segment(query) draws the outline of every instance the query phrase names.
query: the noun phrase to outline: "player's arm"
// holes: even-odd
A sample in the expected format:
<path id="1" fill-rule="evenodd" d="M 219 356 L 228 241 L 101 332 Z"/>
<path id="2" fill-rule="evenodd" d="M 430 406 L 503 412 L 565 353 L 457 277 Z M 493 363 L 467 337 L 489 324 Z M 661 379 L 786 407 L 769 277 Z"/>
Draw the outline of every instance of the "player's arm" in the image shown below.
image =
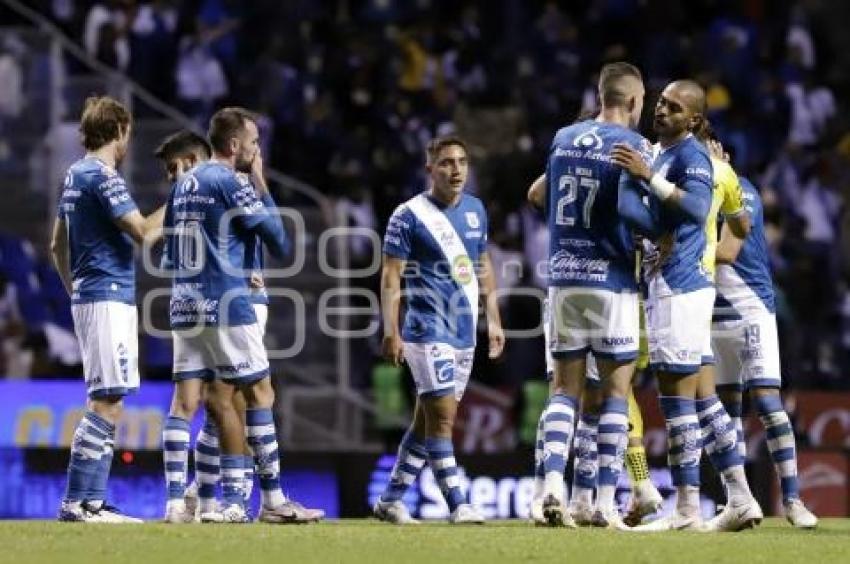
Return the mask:
<path id="1" fill-rule="evenodd" d="M 382 354 L 385 360 L 397 366 L 403 361 L 403 344 L 401 337 L 399 318 L 401 297 L 401 282 L 406 260 L 384 253 L 381 277 L 381 307 L 384 331 L 382 342 Z"/>
<path id="2" fill-rule="evenodd" d="M 700 224 L 704 224 L 710 208 L 711 182 L 710 173 L 704 181 L 688 176 L 682 186 L 677 186 L 659 174 L 652 174 L 650 167 L 639 152 L 626 144 L 618 143 L 611 152 L 612 161 L 627 171 L 636 179 L 644 183 L 648 191 L 665 204 L 677 209 L 690 220 Z M 710 171 L 710 163 L 706 162 L 706 168 Z"/>
<path id="3" fill-rule="evenodd" d="M 53 263 L 68 294 L 72 295 L 72 278 L 70 268 L 68 233 L 64 218 L 60 216 L 54 222 L 50 246 L 51 255 Z"/>
<path id="4" fill-rule="evenodd" d="M 485 311 L 488 323 L 489 356 L 492 360 L 501 356 L 505 343 L 505 337 L 502 325 L 496 292 L 496 286 L 492 263 L 488 252 L 483 252 L 480 258 L 480 270 L 478 274 L 480 288 L 485 307 Z M 473 311 L 473 315 L 478 314 Z"/>
<path id="5" fill-rule="evenodd" d="M 261 200 L 264 210 L 261 220 L 252 227 L 273 256 L 280 259 L 289 254 L 289 241 L 280 216 L 277 212 L 277 206 L 270 194 L 266 191 L 262 196 Z"/>
<path id="6" fill-rule="evenodd" d="M 532 183 L 527 193 L 527 200 L 534 206 L 540 209 L 544 209 L 546 182 L 546 175 L 542 174 Z"/>
<path id="7" fill-rule="evenodd" d="M 142 244 L 146 240 L 150 243 L 159 241 L 163 236 L 163 231 L 162 227 L 165 213 L 165 204 L 146 217 L 141 214 L 137 208 L 129 212 L 122 215 L 114 220 L 117 226 L 123 231 L 129 234 L 135 242 Z"/>
<path id="8" fill-rule="evenodd" d="M 734 263 L 751 229 L 751 223 L 749 215 L 744 210 L 742 213 L 732 216 L 726 217 L 722 226 L 720 239 L 717 246 L 715 261 L 719 264 L 730 264 Z"/>
<path id="9" fill-rule="evenodd" d="M 626 222 L 630 228 L 654 240 L 662 235 L 662 228 L 659 220 L 643 200 L 644 191 L 629 174 L 623 171 L 620 177 L 618 188 L 618 198 L 617 209 L 618 213 Z"/>

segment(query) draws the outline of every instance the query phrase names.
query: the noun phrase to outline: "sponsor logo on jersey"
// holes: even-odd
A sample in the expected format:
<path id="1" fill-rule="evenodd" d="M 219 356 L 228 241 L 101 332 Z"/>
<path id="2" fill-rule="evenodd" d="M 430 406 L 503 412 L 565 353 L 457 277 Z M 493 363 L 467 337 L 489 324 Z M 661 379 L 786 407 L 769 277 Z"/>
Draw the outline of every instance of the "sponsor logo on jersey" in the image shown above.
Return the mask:
<path id="1" fill-rule="evenodd" d="M 476 229 L 480 227 L 480 221 L 477 212 L 465 212 L 466 221 L 469 227 L 473 229 Z"/>
<path id="2" fill-rule="evenodd" d="M 454 280 L 463 285 L 469 284 L 471 281 L 474 274 L 474 270 L 472 262 L 468 256 L 463 255 L 455 258 L 452 265 L 452 276 Z"/>
<path id="3" fill-rule="evenodd" d="M 573 144 L 576 147 L 586 149 L 598 150 L 602 148 L 603 142 L 601 138 L 597 133 L 599 127 L 594 127 L 574 139 Z"/>
<path id="4" fill-rule="evenodd" d="M 437 382 L 441 384 L 452 381 L 454 376 L 453 369 L 453 364 L 452 360 L 444 359 L 434 361 L 434 371 Z"/>

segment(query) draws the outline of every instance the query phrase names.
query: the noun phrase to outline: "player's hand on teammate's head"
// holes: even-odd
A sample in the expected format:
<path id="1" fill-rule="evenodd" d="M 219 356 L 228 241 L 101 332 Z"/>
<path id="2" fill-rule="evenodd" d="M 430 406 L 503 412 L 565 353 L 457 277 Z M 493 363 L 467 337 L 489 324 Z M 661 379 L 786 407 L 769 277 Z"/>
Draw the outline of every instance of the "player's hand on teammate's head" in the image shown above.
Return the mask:
<path id="1" fill-rule="evenodd" d="M 709 140 L 707 143 L 711 156 L 724 161 L 729 162 L 730 160 L 730 156 L 725 150 L 723 146 L 719 141 L 715 140 Z"/>
<path id="2" fill-rule="evenodd" d="M 490 359 L 495 359 L 501 356 L 505 345 L 505 336 L 501 325 L 491 323 L 488 327 L 488 336 L 489 346 L 488 355 Z"/>
<path id="3" fill-rule="evenodd" d="M 616 143 L 611 153 L 612 162 L 626 170 L 634 177 L 648 181 L 651 177 L 651 171 L 640 152 L 624 143 Z"/>
<path id="4" fill-rule="evenodd" d="M 382 341 L 382 355 L 385 360 L 395 366 L 400 366 L 404 360 L 403 353 L 403 343 L 401 339 L 398 335 L 385 335 Z"/>

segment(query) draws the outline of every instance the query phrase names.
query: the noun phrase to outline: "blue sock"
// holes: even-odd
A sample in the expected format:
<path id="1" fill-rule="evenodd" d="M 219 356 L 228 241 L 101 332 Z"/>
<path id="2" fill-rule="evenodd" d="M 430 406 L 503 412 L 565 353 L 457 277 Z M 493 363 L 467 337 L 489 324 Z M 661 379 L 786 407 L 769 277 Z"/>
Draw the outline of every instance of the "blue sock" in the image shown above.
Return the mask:
<path id="1" fill-rule="evenodd" d="M 189 422 L 182 418 L 169 415 L 163 429 L 163 456 L 168 496 L 168 500 L 182 499 L 186 489 L 188 469 L 188 456 L 190 436 L 190 429 Z"/>
<path id="2" fill-rule="evenodd" d="M 204 425 L 196 438 L 195 449 L 195 476 L 198 486 L 199 503 L 201 512 L 207 512 L 215 509 L 217 494 L 217 488 L 220 477 L 220 451 L 217 426 L 207 414 Z"/>
<path id="3" fill-rule="evenodd" d="M 92 491 L 96 486 L 99 471 L 102 469 L 102 458 L 106 444 L 115 431 L 115 426 L 92 411 L 88 411 L 77 425 L 74 435 L 68 469 L 68 479 L 65 500 L 71 502 L 80 502 L 89 499 Z"/>
<path id="4" fill-rule="evenodd" d="M 596 489 L 599 465 L 597 441 L 599 422 L 599 416 L 595 414 L 582 413 L 575 432 L 574 449 L 574 461 L 572 499 L 589 505 L 593 504 L 593 495 Z"/>
<path id="5" fill-rule="evenodd" d="M 742 466 L 743 462 L 738 447 L 738 433 L 730 417 L 716 395 L 707 398 L 696 400 L 696 407 L 699 419 L 704 448 L 710 459 L 712 464 L 720 474 L 735 466 Z"/>
<path id="6" fill-rule="evenodd" d="M 747 461 L 746 446 L 746 442 L 743 433 L 742 415 L 743 411 L 743 406 L 741 400 L 735 401 L 723 401 L 724 405 L 733 425 L 736 429 L 738 445 L 738 452 L 743 462 Z M 733 385 L 721 385 L 717 386 L 718 391 L 725 389 L 729 389 L 740 394 L 742 386 L 735 384 Z"/>
<path id="7" fill-rule="evenodd" d="M 95 507 L 100 507 L 107 496 L 107 485 L 112 465 L 114 449 L 114 428 L 109 437 L 105 442 L 100 464 L 88 497 L 91 505 Z"/>
<path id="8" fill-rule="evenodd" d="M 625 398 L 606 398 L 603 402 L 599 420 L 598 433 L 599 485 L 597 506 L 604 511 L 610 511 L 615 509 L 614 498 L 618 481 L 623 468 L 626 448 L 628 440 L 628 404 Z"/>
<path id="9" fill-rule="evenodd" d="M 661 396 L 660 401 L 662 410 L 664 414 L 668 435 L 668 463 L 670 467 L 673 486 L 681 487 L 688 486 L 699 487 L 700 483 L 699 468 L 702 448 L 699 421 L 696 411 L 696 402 L 692 399 L 676 396 Z"/>
<path id="10" fill-rule="evenodd" d="M 399 446 L 397 458 L 391 472 L 390 480 L 380 498 L 381 502 L 394 502 L 402 499 L 409 487 L 416 479 L 427 461 L 428 453 L 425 443 L 416 437 L 411 427 L 406 432 Z"/>
<path id="11" fill-rule="evenodd" d="M 779 479 L 783 497 L 783 501 L 799 498 L 799 483 L 797 471 L 796 443 L 793 429 L 780 397 L 777 393 L 776 395 L 760 396 L 756 398 L 757 412 L 766 432 L 768 449 Z"/>
<path id="12" fill-rule="evenodd" d="M 273 416 L 271 409 L 266 408 L 246 409 L 246 433 L 248 442 L 253 451 L 257 467 L 262 500 L 265 507 L 272 508 L 279 506 L 287 500 L 280 487 L 280 458 Z"/>
<path id="13" fill-rule="evenodd" d="M 571 445 L 575 414 L 577 402 L 575 398 L 562 394 L 553 394 L 550 398 L 544 413 L 543 430 L 544 434 L 543 457 L 544 472 L 547 476 L 552 472 L 557 472 L 563 477 Z"/>
<path id="14" fill-rule="evenodd" d="M 253 455 L 243 455 L 244 473 L 244 491 L 246 503 L 248 503 L 252 495 L 254 482 L 254 459 Z"/>
<path id="15" fill-rule="evenodd" d="M 234 455 L 222 454 L 220 457 L 222 489 L 222 495 L 225 506 L 236 505 L 244 507 L 244 493 L 243 489 L 244 473 L 244 458 L 242 454 Z"/>
<path id="16" fill-rule="evenodd" d="M 457 507 L 465 502 L 465 496 L 461 490 L 457 465 L 454 457 L 452 440 L 448 438 L 434 437 L 428 437 L 425 441 L 429 462 L 446 501 L 451 512 L 455 511 Z"/>

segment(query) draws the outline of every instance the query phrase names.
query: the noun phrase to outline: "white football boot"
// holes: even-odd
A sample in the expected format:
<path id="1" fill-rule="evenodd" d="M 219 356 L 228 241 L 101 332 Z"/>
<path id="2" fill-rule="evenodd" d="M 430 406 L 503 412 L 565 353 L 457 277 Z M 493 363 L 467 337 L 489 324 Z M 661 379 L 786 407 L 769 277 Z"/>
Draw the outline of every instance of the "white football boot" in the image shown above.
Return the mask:
<path id="1" fill-rule="evenodd" d="M 798 497 L 785 502 L 783 505 L 786 518 L 790 524 L 797 528 L 808 529 L 813 529 L 817 527 L 818 519 L 803 503 Z"/>
<path id="2" fill-rule="evenodd" d="M 389 502 L 384 502 L 379 499 L 375 504 L 373 508 L 373 515 L 379 520 L 398 525 L 410 525 L 419 524 L 420 522 L 411 516 L 405 504 L 400 500 Z"/>

